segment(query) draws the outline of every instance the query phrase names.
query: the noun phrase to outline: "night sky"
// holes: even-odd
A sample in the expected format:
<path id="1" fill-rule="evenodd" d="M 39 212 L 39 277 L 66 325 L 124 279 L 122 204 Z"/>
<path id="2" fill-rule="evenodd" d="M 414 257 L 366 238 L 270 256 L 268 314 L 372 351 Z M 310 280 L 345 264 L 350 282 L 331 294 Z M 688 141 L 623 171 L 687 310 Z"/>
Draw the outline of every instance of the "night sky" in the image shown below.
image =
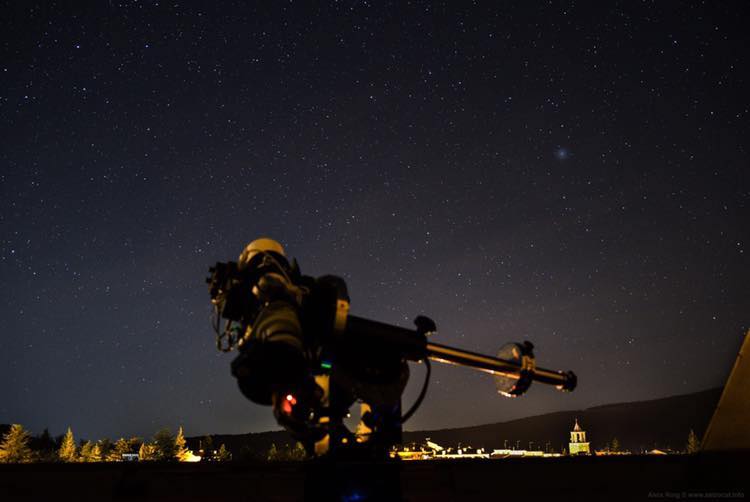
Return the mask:
<path id="1" fill-rule="evenodd" d="M 151 436 L 158 428 L 184 426 L 187 434 L 258 432 L 277 428 L 270 410 L 244 400 L 228 370 L 232 356 L 215 351 L 205 277 L 210 264 L 236 258 L 246 243 L 261 235 L 277 238 L 310 276 L 333 273 L 346 278 L 355 315 L 408 326 L 417 314 L 432 316 L 438 324 L 437 342 L 493 354 L 506 341 L 532 340 L 541 366 L 576 371 L 580 388 L 570 395 L 536 384 L 525 397 L 511 401 L 496 395 L 491 377 L 465 369 L 435 364 L 428 398 L 407 429 L 441 428 L 487 423 L 560 410 L 692 392 L 723 384 L 750 321 L 750 110 L 748 8 L 745 2 L 472 3 L 266 2 L 261 6 L 222 2 L 16 2 L 0 6 L 0 323 L 0 423 L 20 423 L 36 434 L 46 427 L 58 435 L 70 425 L 77 437 Z M 423 368 L 415 365 L 404 405 L 408 406 L 421 386 Z"/>

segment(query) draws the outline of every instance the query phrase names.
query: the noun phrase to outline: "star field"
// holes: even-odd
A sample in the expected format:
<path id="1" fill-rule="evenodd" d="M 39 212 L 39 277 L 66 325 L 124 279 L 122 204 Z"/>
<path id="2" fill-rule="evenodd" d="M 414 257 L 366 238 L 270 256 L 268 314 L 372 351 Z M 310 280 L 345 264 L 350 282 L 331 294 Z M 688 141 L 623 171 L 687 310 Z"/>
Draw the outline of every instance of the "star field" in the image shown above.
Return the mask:
<path id="1" fill-rule="evenodd" d="M 2 8 L 0 58 L 0 318 L 4 330 L 0 361 L 0 423 L 18 422 L 37 432 L 46 427 L 58 435 L 70 424 L 79 437 L 150 435 L 159 428 L 183 425 L 188 435 L 277 429 L 270 412 L 243 399 L 228 371 L 231 357 L 215 351 L 204 279 L 211 263 L 235 259 L 246 243 L 261 235 L 277 238 L 310 276 L 334 273 L 347 279 L 354 314 L 406 326 L 421 313 L 438 322 L 437 342 L 493 354 L 506 341 L 532 340 L 541 366 L 576 371 L 580 388 L 568 396 L 534 385 L 527 396 L 511 401 L 496 396 L 491 379 L 462 368 L 435 366 L 427 400 L 406 427 L 416 429 L 473 425 L 565 409 L 691 392 L 723 384 L 750 319 L 750 225 L 748 10 L 744 3 L 647 2 L 523 4 L 406 2 L 210 4 L 189 2 L 7 3 Z M 416 396 L 423 369 L 414 365 L 405 403 Z"/>

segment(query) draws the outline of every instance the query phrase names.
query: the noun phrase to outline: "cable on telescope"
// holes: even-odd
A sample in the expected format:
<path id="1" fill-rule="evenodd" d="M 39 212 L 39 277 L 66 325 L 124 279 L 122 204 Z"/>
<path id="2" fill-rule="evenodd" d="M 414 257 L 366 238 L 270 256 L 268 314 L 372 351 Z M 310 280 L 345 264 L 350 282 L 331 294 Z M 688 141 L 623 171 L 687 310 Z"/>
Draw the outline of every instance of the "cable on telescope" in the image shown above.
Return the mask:
<path id="1" fill-rule="evenodd" d="M 417 410 L 421 404 L 426 394 L 428 386 L 431 373 L 431 364 L 429 359 L 426 358 L 423 360 L 426 367 L 426 374 L 424 383 L 419 395 L 417 399 L 412 406 L 401 418 L 401 424 L 405 423 Z"/>

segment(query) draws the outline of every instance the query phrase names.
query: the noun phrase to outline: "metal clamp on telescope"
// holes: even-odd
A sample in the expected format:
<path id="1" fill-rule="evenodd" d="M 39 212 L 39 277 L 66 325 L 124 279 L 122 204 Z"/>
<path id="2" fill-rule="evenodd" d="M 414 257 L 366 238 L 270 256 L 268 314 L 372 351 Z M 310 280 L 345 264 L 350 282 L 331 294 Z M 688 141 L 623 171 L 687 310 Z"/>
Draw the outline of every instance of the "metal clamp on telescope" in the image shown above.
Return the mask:
<path id="1" fill-rule="evenodd" d="M 296 261 L 289 263 L 280 244 L 270 239 L 258 239 L 247 246 L 237 262 L 218 263 L 210 269 L 211 276 L 207 280 L 214 309 L 214 325 L 219 350 L 240 352 L 230 366 L 243 394 L 255 403 L 272 406 L 276 420 L 304 445 L 310 456 L 328 456 L 364 458 L 385 458 L 393 446 L 401 441 L 402 425 L 417 409 L 425 397 L 431 371 L 430 360 L 468 367 L 494 375 L 498 393 L 511 397 L 522 395 L 534 381 L 551 385 L 562 391 L 572 391 L 576 385 L 575 373 L 537 368 L 531 342 L 506 344 L 495 357 L 429 342 L 427 336 L 437 331 L 435 323 L 422 315 L 415 319 L 416 329 L 409 329 L 349 315 L 349 294 L 343 279 L 330 275 L 317 278 L 302 275 Z M 408 361 L 425 363 L 427 371 L 423 387 L 416 401 L 407 412 L 402 413 L 401 397 L 409 377 Z M 360 420 L 354 432 L 343 425 L 352 405 L 360 402 Z"/>

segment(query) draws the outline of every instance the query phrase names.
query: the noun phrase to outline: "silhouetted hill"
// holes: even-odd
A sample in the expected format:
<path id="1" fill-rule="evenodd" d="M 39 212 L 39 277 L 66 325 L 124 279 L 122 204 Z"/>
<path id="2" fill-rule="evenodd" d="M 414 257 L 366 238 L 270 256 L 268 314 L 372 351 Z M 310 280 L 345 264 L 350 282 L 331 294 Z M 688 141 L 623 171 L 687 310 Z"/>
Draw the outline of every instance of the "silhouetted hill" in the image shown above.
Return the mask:
<path id="1" fill-rule="evenodd" d="M 534 449 L 543 449 L 549 440 L 550 447 L 560 452 L 561 446 L 567 448 L 569 433 L 577 417 L 593 448 L 599 449 L 616 437 L 623 448 L 638 451 L 655 448 L 669 448 L 680 449 L 684 447 L 691 428 L 700 438 L 706 428 L 721 394 L 721 387 L 700 392 L 647 401 L 611 404 L 580 410 L 558 412 L 505 422 L 464 428 L 409 432 L 404 433 L 404 442 L 420 442 L 428 437 L 433 441 L 446 446 L 460 443 L 477 447 L 502 448 L 507 440 L 508 446 L 514 446 L 517 440 L 520 448 L 528 448 L 530 440 Z"/>
<path id="2" fill-rule="evenodd" d="M 451 429 L 404 432 L 404 443 L 421 442 L 428 438 L 444 446 L 468 445 L 489 448 L 503 448 L 507 442 L 508 447 L 515 446 L 517 440 L 520 448 L 528 448 L 531 440 L 533 449 L 544 449 L 548 441 L 550 448 L 556 451 L 567 447 L 570 431 L 576 418 L 586 432 L 593 448 L 601 449 L 616 436 L 622 448 L 637 452 L 647 449 L 660 448 L 683 449 L 691 428 L 700 438 L 706 428 L 721 394 L 721 387 L 700 392 L 646 401 L 611 404 L 580 410 L 563 411 L 499 423 Z M 279 447 L 295 442 L 285 430 L 235 435 L 212 435 L 214 447 L 224 443 L 236 460 L 264 459 L 273 442 Z M 189 437 L 187 442 L 190 448 L 197 450 L 200 437 Z"/>

